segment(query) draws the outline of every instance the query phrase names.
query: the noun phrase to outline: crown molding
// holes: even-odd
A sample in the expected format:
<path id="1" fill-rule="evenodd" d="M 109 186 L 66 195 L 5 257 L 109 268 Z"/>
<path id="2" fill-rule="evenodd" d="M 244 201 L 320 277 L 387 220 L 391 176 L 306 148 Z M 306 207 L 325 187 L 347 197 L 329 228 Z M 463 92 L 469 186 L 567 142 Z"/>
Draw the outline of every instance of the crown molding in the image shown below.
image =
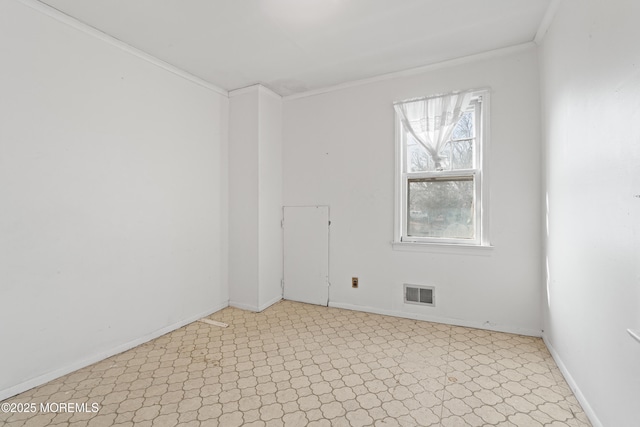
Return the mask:
<path id="1" fill-rule="evenodd" d="M 551 0 L 540 24 L 535 35 L 534 42 L 536 45 L 540 45 L 554 20 L 557 11 L 562 0 Z"/>
<path id="2" fill-rule="evenodd" d="M 535 48 L 536 44 L 532 42 L 525 43 L 458 58 L 396 72 L 388 73 L 373 77 L 312 90 L 282 97 L 285 101 L 308 97 L 359 86 L 402 77 L 406 77 L 420 74 L 444 68 L 447 68 L 484 60 L 513 54 Z"/>
<path id="3" fill-rule="evenodd" d="M 260 83 L 256 83 L 249 86 L 244 87 L 232 90 L 227 93 L 230 98 L 232 97 L 254 92 L 259 92 L 263 94 L 268 95 L 281 100 L 282 96 Z"/>
<path id="4" fill-rule="evenodd" d="M 231 90 L 228 93 L 228 97 L 230 98 L 242 95 L 244 94 L 258 92 L 259 90 L 259 84 L 253 84 L 253 85 Z"/>
<path id="5" fill-rule="evenodd" d="M 127 53 L 137 57 L 171 73 L 205 88 L 224 96 L 229 96 L 227 91 L 190 73 L 136 48 L 72 17 L 48 5 L 36 0 L 15 0 L 20 3 L 75 29 L 118 48 Z"/>
<path id="6" fill-rule="evenodd" d="M 282 100 L 282 96 L 278 94 L 274 91 L 267 87 L 261 84 L 260 83 L 259 91 L 264 94 L 272 97 L 279 100 Z"/>

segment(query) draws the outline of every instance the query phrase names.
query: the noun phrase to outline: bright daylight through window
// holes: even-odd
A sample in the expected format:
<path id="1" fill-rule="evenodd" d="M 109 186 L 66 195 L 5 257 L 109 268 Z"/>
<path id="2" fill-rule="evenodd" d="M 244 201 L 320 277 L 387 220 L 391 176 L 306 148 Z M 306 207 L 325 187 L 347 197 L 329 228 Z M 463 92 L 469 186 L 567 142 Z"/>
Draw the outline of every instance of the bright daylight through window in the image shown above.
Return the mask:
<path id="1" fill-rule="evenodd" d="M 484 90 L 459 92 L 395 103 L 397 135 L 397 195 L 395 242 L 477 245 L 487 245 L 486 203 L 483 199 L 483 189 L 486 171 L 482 163 L 486 163 L 483 151 L 487 144 L 486 132 L 488 92 Z"/>

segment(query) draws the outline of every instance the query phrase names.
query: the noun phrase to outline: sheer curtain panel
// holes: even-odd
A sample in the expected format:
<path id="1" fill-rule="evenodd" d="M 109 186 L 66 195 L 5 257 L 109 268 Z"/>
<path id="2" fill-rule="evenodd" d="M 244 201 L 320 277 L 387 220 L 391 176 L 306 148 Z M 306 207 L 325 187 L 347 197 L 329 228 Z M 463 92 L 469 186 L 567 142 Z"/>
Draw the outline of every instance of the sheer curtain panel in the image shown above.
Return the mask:
<path id="1" fill-rule="evenodd" d="M 456 125 L 468 107 L 471 100 L 472 92 L 468 91 L 439 96 L 419 99 L 396 103 L 394 107 L 405 129 L 417 142 L 423 146 L 435 162 L 436 170 L 442 170 L 442 159 L 440 154 L 446 144 L 449 140 Z"/>

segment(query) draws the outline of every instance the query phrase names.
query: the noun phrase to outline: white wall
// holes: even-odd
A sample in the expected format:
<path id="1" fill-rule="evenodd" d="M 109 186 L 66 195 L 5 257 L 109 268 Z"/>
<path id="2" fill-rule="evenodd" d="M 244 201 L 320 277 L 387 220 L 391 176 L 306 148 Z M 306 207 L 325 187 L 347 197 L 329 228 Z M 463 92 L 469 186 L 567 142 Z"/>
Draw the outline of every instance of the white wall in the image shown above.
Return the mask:
<path id="1" fill-rule="evenodd" d="M 283 184 L 282 177 L 282 97 L 259 85 L 260 94 L 259 125 L 260 130 L 259 153 L 259 227 L 259 274 L 258 307 L 261 311 L 282 298 L 282 292 L 281 281 L 283 277 L 283 238 L 281 225 L 282 215 Z"/>
<path id="2" fill-rule="evenodd" d="M 230 214 L 229 269 L 230 305 L 253 311 L 261 311 L 281 299 L 282 259 L 282 232 L 281 228 L 282 208 L 282 98 L 259 84 L 230 92 L 229 157 L 229 210 Z"/>
<path id="3" fill-rule="evenodd" d="M 258 268 L 259 256 L 259 210 L 258 185 L 259 181 L 258 158 L 259 124 L 258 120 L 259 102 L 258 91 L 257 90 L 231 92 L 229 100 L 229 286 L 230 304 L 237 307 L 257 311 L 259 274 Z"/>
<path id="4" fill-rule="evenodd" d="M 330 305 L 442 321 L 451 323 L 540 335 L 541 326 L 540 287 L 540 146 L 537 57 L 534 49 L 529 48 L 447 67 L 435 67 L 423 73 L 378 81 L 302 98 L 284 98 L 284 205 L 330 205 L 332 215 L 330 258 Z M 407 252 L 392 249 L 394 200 L 394 101 L 460 89 L 477 88 L 491 86 L 490 195 L 491 250 L 452 250 L 435 248 L 427 252 Z M 436 285 L 437 307 L 429 308 L 403 304 L 402 283 Z M 359 289 L 351 289 L 351 276 L 359 276 Z"/>
<path id="5" fill-rule="evenodd" d="M 229 299 L 226 284 L 225 185 L 227 98 L 54 19 L 13 0 L 0 0 L 0 94 L 0 297 L 0 400 L 6 397 L 97 360 L 224 307 Z"/>
<path id="6" fill-rule="evenodd" d="M 638 426 L 640 387 L 640 344 L 627 335 L 626 328 L 640 329 L 640 198 L 640 101 L 640 25 L 640 3 L 632 0 L 615 0 L 604 2 L 593 0 L 563 0 L 540 51 L 543 98 L 548 234 L 546 248 L 548 275 L 544 320 L 545 338 L 595 425 L 612 426 Z"/>

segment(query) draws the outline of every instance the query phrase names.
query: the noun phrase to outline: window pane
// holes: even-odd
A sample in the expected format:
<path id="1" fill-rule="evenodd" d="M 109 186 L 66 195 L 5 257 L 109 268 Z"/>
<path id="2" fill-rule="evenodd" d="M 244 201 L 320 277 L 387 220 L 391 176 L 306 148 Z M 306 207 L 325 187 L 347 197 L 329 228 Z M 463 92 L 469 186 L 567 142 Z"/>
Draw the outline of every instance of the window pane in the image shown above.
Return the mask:
<path id="1" fill-rule="evenodd" d="M 475 115 L 473 111 L 466 111 L 462 116 L 455 127 L 451 137 L 452 140 L 461 139 L 472 138 L 475 136 L 475 132 L 474 119 Z"/>
<path id="2" fill-rule="evenodd" d="M 467 111 L 461 118 L 454 129 L 451 139 L 442 148 L 440 152 L 441 161 L 440 164 L 440 170 L 449 170 L 470 169 L 474 168 L 474 140 L 475 130 L 474 119 L 475 115 L 473 111 Z M 403 129 L 406 146 L 406 171 L 410 173 L 413 172 L 421 172 L 436 171 L 436 166 L 431 156 L 421 144 L 416 141 L 410 133 Z"/>
<path id="3" fill-rule="evenodd" d="M 412 179 L 408 180 L 408 201 L 407 232 L 408 236 L 446 238 L 475 239 L 474 208 L 474 193 L 473 176 L 466 177 L 444 178 Z"/>
<path id="4" fill-rule="evenodd" d="M 447 170 L 471 169 L 474 167 L 473 139 L 469 140 L 450 141 L 443 151 L 443 157 L 446 157 L 450 166 Z"/>
<path id="5" fill-rule="evenodd" d="M 406 162 L 407 168 L 407 172 L 422 172 L 435 170 L 435 165 L 431 157 L 424 148 L 424 147 L 415 141 L 408 133 L 406 136 L 407 144 L 407 148 L 406 152 L 407 156 Z"/>

